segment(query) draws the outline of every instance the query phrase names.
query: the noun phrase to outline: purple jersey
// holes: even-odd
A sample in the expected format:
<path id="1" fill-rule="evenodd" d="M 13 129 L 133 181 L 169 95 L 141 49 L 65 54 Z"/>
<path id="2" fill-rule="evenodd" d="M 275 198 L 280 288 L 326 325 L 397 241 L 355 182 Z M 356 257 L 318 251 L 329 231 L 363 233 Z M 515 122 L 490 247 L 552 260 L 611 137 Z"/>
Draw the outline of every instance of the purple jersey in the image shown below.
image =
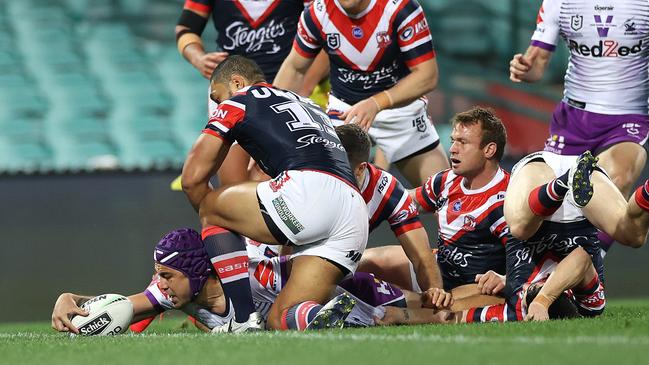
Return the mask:
<path id="1" fill-rule="evenodd" d="M 272 82 L 281 64 L 290 51 L 292 42 L 295 35 L 299 16 L 309 2 L 304 0 L 186 0 L 184 7 L 198 12 L 212 14 L 213 22 L 218 33 L 217 44 L 223 51 L 227 51 L 232 55 L 241 55 L 254 60 L 264 72 L 267 80 Z"/>
<path id="2" fill-rule="evenodd" d="M 316 0 L 304 12 L 300 18 L 298 29 L 293 48 L 304 57 L 314 58 L 322 48 L 329 56 L 331 67 L 331 81 L 332 95 L 349 104 L 353 104 L 370 96 L 394 86 L 398 81 L 410 73 L 409 68 L 435 57 L 432 41 L 432 37 L 421 6 L 414 0 L 371 0 L 367 8 L 359 14 L 352 16 L 347 14 L 336 0 Z"/>

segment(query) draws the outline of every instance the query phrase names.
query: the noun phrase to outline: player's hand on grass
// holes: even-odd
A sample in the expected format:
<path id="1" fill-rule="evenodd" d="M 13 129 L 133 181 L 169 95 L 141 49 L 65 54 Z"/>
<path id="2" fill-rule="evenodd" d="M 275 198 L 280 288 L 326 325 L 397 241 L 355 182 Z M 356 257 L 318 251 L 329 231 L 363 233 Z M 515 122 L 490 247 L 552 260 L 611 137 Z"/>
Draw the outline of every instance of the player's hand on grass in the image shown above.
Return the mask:
<path id="1" fill-rule="evenodd" d="M 532 64 L 530 60 L 521 54 L 516 54 L 510 62 L 510 68 L 509 66 L 510 76 L 510 80 L 514 82 L 522 82 L 524 77 L 532 68 Z"/>
<path id="2" fill-rule="evenodd" d="M 481 294 L 488 295 L 497 295 L 504 289 L 506 281 L 506 277 L 495 272 L 490 270 L 484 274 L 480 274 L 476 275 L 475 280 L 477 287 Z"/>
<path id="3" fill-rule="evenodd" d="M 421 294 L 422 306 L 427 308 L 442 309 L 450 308 L 453 302 L 452 294 L 440 288 L 430 288 Z"/>
<path id="4" fill-rule="evenodd" d="M 71 318 L 76 315 L 87 316 L 90 314 L 78 306 L 76 302 L 73 294 L 65 293 L 59 296 L 55 304 L 52 315 L 52 321 L 51 325 L 54 330 L 61 332 L 72 332 L 78 335 L 79 331 L 71 322 Z"/>
<path id="5" fill-rule="evenodd" d="M 373 99 L 369 98 L 357 103 L 341 115 L 340 118 L 343 119 L 345 124 L 354 123 L 361 127 L 364 131 L 368 131 L 375 118 L 379 111 L 379 107 Z"/>
<path id="6" fill-rule="evenodd" d="M 527 321 L 545 321 L 549 320 L 549 316 L 548 309 L 544 306 L 538 302 L 532 301 L 527 310 L 527 314 L 524 320 Z"/>
<path id="7" fill-rule="evenodd" d="M 194 67 L 201 73 L 204 78 L 210 79 L 212 73 L 218 64 L 227 58 L 229 54 L 226 52 L 211 52 L 209 53 L 205 53 L 192 59 L 191 62 Z"/>

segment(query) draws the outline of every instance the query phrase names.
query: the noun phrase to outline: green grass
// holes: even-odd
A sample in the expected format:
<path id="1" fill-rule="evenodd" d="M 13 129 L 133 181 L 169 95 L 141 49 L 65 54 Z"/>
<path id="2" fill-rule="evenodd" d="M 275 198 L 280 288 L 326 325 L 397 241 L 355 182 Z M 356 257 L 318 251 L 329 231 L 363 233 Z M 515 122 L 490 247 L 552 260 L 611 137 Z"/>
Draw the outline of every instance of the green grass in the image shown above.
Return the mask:
<path id="1" fill-rule="evenodd" d="M 648 363 L 649 351 L 649 299 L 629 301 L 616 301 L 609 303 L 606 313 L 599 318 L 539 323 L 523 323 L 460 325 L 439 325 L 354 329 L 305 333 L 283 332 L 242 335 L 208 335 L 191 328 L 180 328 L 182 318 L 178 317 L 157 321 L 143 334 L 112 337 L 71 337 L 53 332 L 45 322 L 0 325 L 0 364 L 142 364 L 147 363 L 185 365 L 196 364 L 280 364 L 284 365 L 351 364 L 437 365 L 474 363 L 481 364 L 542 364 L 567 363 L 592 364 L 606 363 L 615 365 Z"/>

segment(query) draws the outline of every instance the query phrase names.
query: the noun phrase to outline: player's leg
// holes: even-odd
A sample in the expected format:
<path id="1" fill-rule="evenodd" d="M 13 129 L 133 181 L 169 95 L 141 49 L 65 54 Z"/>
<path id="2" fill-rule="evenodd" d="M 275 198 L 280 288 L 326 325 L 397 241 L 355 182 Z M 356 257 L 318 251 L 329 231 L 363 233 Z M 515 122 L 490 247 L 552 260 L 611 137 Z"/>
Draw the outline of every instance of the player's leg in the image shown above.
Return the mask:
<path id="1" fill-rule="evenodd" d="M 647 182 L 638 188 L 627 202 L 622 194 L 609 178 L 599 171 L 595 171 L 591 178 L 594 188 L 594 194 L 592 200 L 581 210 L 590 222 L 620 243 L 632 247 L 640 247 L 645 243 L 649 229 L 649 204 L 645 205 L 649 194 L 645 193 L 649 190 Z"/>
<path id="2" fill-rule="evenodd" d="M 337 265 L 321 257 L 304 255 L 292 258 L 291 275 L 269 311 L 267 322 L 267 328 L 276 330 L 283 329 L 305 329 L 309 322 L 313 320 L 323 304 L 330 299 L 338 282 L 343 278 L 344 274 Z"/>
<path id="3" fill-rule="evenodd" d="M 445 169 L 449 167 L 448 158 L 441 144 L 438 144 L 435 148 L 429 151 L 395 162 L 395 164 L 399 170 L 413 186 L 421 186 L 426 182 L 427 178 L 437 172 Z"/>
<path id="4" fill-rule="evenodd" d="M 629 196 L 635 183 L 639 177 L 647 161 L 647 154 L 645 148 L 637 143 L 629 142 L 623 142 L 612 146 L 597 155 L 599 159 L 599 165 L 605 170 L 625 198 Z"/>
<path id="5" fill-rule="evenodd" d="M 239 184 L 221 187 L 207 194 L 201 203 L 199 212 L 201 221 L 203 227 L 215 226 L 222 227 L 228 230 L 233 231 L 259 242 L 265 242 L 271 244 L 275 244 L 279 243 L 269 229 L 262 215 L 257 195 L 257 187 L 259 183 L 255 182 L 248 182 Z"/>
<path id="6" fill-rule="evenodd" d="M 533 211 L 529 203 L 531 193 L 556 178 L 552 169 L 541 158 L 538 160 L 530 159 L 530 162 L 524 164 L 517 169 L 515 169 L 508 186 L 504 203 L 504 215 L 512 235 L 520 239 L 527 239 L 534 235 L 544 220 L 544 216 L 538 215 Z"/>
<path id="7" fill-rule="evenodd" d="M 388 246 L 378 247 L 365 250 L 359 264 L 358 271 L 374 274 L 378 278 L 397 285 L 403 289 L 414 290 L 410 263 L 401 245 L 390 245 Z"/>

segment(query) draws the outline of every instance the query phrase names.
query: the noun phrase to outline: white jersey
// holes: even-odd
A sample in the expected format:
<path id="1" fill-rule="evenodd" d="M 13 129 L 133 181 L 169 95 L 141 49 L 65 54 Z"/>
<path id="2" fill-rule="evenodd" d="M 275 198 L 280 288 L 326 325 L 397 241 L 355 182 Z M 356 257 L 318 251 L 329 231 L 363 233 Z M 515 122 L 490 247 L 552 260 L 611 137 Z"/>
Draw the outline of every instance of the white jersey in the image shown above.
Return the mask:
<path id="1" fill-rule="evenodd" d="M 648 55 L 649 51 L 649 0 L 604 0 L 600 1 L 578 0 L 544 0 L 537 17 L 537 27 L 532 37 L 531 45 L 551 51 L 555 49 L 560 35 L 571 50 L 565 80 L 564 102 L 591 112 L 613 115 L 622 114 L 647 114 L 649 93 Z"/>

